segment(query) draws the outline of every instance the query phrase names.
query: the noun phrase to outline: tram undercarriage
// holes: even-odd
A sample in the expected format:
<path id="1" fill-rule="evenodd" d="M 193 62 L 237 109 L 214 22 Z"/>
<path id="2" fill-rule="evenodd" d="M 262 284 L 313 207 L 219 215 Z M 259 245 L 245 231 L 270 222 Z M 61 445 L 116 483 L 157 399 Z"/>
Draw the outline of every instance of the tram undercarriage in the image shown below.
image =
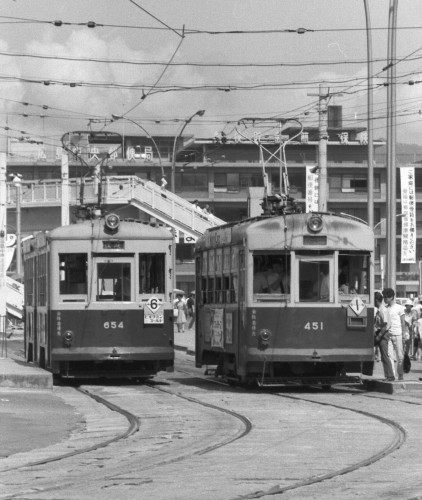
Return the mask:
<path id="1" fill-rule="evenodd" d="M 74 379 L 78 378 L 82 379 L 91 378 L 106 378 L 110 379 L 123 378 L 129 379 L 138 378 L 149 378 L 154 376 L 160 371 L 166 371 L 170 372 L 174 369 L 172 360 L 135 360 L 131 361 L 115 360 L 104 360 L 94 361 L 90 360 L 78 361 L 62 361 L 54 362 L 52 369 L 53 373 L 63 379 Z"/>
<path id="2" fill-rule="evenodd" d="M 263 360 L 247 362 L 244 367 L 237 367 L 235 356 L 221 356 L 214 374 L 230 382 L 248 385 L 257 385 L 261 387 L 276 386 L 310 386 L 318 385 L 325 389 L 329 389 L 332 385 L 342 383 L 360 383 L 362 374 L 372 375 L 373 361 L 333 361 L 329 362 L 301 361 L 271 361 Z"/>

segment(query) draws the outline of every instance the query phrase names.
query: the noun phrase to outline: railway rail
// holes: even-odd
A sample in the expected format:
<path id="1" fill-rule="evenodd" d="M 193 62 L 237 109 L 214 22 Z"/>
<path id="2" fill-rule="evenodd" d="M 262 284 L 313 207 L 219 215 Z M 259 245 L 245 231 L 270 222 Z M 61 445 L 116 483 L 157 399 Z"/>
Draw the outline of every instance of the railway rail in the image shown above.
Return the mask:
<path id="1" fill-rule="evenodd" d="M 354 488 L 366 488 L 363 496 L 377 498 L 377 477 L 381 487 L 399 490 L 405 476 L 399 467 L 403 458 L 416 454 L 410 467 L 417 468 L 422 437 L 419 432 L 422 402 L 411 395 L 404 397 L 387 397 L 348 388 L 336 389 L 326 394 L 319 388 L 304 392 L 303 388 L 289 389 L 281 393 L 269 388 L 253 392 L 223 384 L 218 380 L 205 376 L 181 355 L 178 364 L 179 368 L 174 374 L 160 377 L 145 385 L 123 385 L 85 386 L 74 392 L 78 398 L 89 399 L 98 408 L 103 408 L 102 400 L 111 403 L 106 412 L 119 417 L 114 429 L 115 440 L 109 434 L 102 440 L 92 427 L 84 438 L 86 446 L 75 453 L 63 452 L 52 457 L 54 464 L 47 459 L 22 461 L 14 467 L 0 469 L 0 478 L 3 488 L 0 498 L 54 499 L 59 493 L 68 497 L 97 499 L 126 498 L 140 495 L 157 499 L 224 498 L 228 499 L 251 498 L 283 494 L 283 498 L 349 498 L 363 493 Z M 88 441 L 92 435 L 97 441 L 95 446 Z M 390 478 L 393 465 L 398 471 Z"/>

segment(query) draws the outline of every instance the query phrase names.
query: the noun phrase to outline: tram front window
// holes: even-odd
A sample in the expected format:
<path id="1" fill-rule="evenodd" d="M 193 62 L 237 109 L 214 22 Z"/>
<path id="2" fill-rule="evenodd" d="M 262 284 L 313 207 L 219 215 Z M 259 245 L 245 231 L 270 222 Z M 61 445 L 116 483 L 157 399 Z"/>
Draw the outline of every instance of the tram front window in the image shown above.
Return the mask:
<path id="1" fill-rule="evenodd" d="M 349 252 L 339 253 L 338 262 L 338 288 L 339 296 L 350 294 L 369 294 L 369 255 L 355 254 Z"/>
<path id="2" fill-rule="evenodd" d="M 330 273 L 330 268 L 329 261 L 317 260 L 318 261 L 308 260 L 303 260 L 299 262 L 299 298 L 300 302 L 332 302 L 333 298 L 332 281 Z"/>
<path id="3" fill-rule="evenodd" d="M 97 288 L 96 301 L 131 301 L 131 267 L 130 263 L 102 262 L 97 264 Z"/>
<path id="4" fill-rule="evenodd" d="M 254 254 L 254 261 L 253 294 L 266 294 L 277 295 L 290 293 L 290 255 L 270 254 Z"/>
<path id="5" fill-rule="evenodd" d="M 65 253 L 63 254 L 59 254 L 59 279 L 60 287 L 59 285 L 60 294 L 64 295 L 87 294 L 87 253 Z"/>
<path id="6" fill-rule="evenodd" d="M 165 293 L 165 254 L 143 253 L 139 255 L 139 293 L 142 294 Z"/>

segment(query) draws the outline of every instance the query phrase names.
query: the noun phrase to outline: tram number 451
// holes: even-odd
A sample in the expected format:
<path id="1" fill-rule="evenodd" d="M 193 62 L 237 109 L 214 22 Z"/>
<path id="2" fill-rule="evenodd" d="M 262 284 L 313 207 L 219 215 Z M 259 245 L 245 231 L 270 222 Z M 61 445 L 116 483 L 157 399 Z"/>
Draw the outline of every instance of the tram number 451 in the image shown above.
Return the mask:
<path id="1" fill-rule="evenodd" d="M 122 321 L 118 322 L 114 321 L 108 321 L 103 324 L 104 329 L 123 329 L 124 327 L 124 322 Z"/>
<path id="2" fill-rule="evenodd" d="M 304 325 L 304 329 L 307 330 L 318 330 L 322 331 L 324 328 L 324 323 L 322 322 L 308 322 Z"/>

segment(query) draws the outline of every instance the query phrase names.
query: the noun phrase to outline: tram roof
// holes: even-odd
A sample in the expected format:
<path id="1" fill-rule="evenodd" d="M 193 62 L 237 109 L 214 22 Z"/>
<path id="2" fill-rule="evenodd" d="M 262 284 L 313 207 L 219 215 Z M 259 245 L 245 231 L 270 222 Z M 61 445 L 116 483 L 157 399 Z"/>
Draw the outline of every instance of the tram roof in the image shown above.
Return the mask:
<path id="1" fill-rule="evenodd" d="M 331 213 L 304 213 L 267 217 L 262 217 L 251 219 L 210 229 L 197 242 L 196 248 L 200 250 L 228 245 L 241 244 L 246 240 L 249 250 L 262 249 L 269 250 L 282 249 L 303 250 L 307 249 L 320 250 L 334 249 L 361 250 L 374 250 L 374 238 L 373 231 L 366 223 L 348 215 Z M 308 222 L 311 217 L 320 217 L 322 221 L 322 229 L 317 232 L 312 232 L 308 227 Z"/>
<path id="2" fill-rule="evenodd" d="M 106 232 L 103 218 L 99 219 L 89 220 L 67 226 L 62 226 L 51 230 L 48 236 L 49 240 L 84 240 L 93 238 L 100 239 L 105 239 L 136 240 L 140 239 L 149 240 L 172 240 L 173 236 L 168 228 L 161 225 L 133 220 L 129 221 L 125 220 L 121 220 L 118 230 L 114 233 Z"/>

